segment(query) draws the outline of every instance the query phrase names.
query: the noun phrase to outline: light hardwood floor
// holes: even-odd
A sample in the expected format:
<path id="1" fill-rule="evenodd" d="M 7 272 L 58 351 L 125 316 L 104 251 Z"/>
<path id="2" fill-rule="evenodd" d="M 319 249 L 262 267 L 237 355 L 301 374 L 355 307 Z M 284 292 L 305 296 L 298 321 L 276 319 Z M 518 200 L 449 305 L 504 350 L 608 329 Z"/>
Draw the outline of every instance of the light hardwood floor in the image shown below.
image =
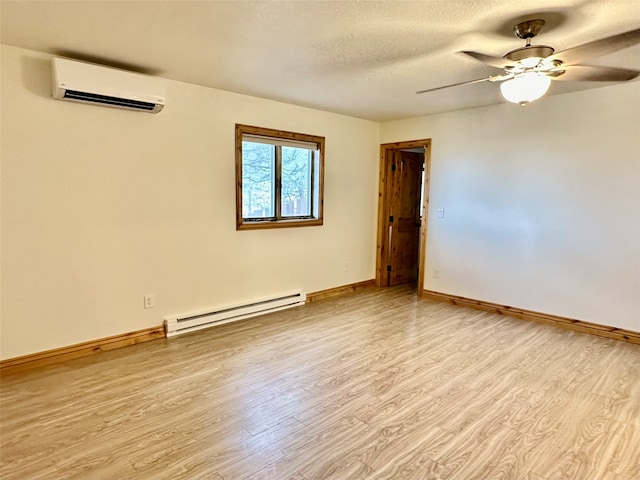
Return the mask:
<path id="1" fill-rule="evenodd" d="M 393 479 L 640 480 L 640 346 L 417 298 L 412 288 L 399 287 L 380 290 L 373 288 L 292 309 L 167 340 L 163 339 L 2 378 L 0 477 L 5 480 L 97 479 L 322 480 Z"/>

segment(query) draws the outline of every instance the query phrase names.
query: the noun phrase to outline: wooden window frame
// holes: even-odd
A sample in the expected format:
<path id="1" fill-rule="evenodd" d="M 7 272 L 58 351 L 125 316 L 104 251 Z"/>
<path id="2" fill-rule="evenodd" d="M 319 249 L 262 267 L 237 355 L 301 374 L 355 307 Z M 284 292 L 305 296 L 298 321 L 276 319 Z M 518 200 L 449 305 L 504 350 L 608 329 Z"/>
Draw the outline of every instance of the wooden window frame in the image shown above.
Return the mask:
<path id="1" fill-rule="evenodd" d="M 235 124 L 236 192 L 236 230 L 245 230 L 314 226 L 323 225 L 324 161 L 324 151 L 325 137 L 311 135 L 240 124 Z M 274 217 L 266 220 L 248 220 L 243 218 L 242 209 L 242 142 L 245 135 L 261 136 L 281 140 L 288 140 L 316 144 L 319 157 L 317 161 L 312 162 L 312 211 L 317 209 L 317 214 L 303 217 L 291 217 L 281 218 L 281 157 L 276 148 L 276 167 L 274 193 Z"/>

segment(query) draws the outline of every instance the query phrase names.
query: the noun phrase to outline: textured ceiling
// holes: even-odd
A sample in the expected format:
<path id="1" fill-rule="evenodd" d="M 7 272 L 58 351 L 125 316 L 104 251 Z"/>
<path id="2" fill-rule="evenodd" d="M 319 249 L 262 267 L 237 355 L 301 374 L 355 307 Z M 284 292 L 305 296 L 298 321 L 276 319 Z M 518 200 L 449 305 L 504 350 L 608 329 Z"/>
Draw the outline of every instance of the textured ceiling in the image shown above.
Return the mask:
<path id="1" fill-rule="evenodd" d="M 639 0 L 562 1 L 540 0 L 430 0 L 414 2 L 394 1 L 260 1 L 0 1 L 1 43 L 135 70 L 177 80 L 262 97 L 378 121 L 397 119 L 503 102 L 497 84 L 487 83 L 462 86 L 416 96 L 415 91 L 493 75 L 501 72 L 456 53 L 462 50 L 473 50 L 497 56 L 525 44 L 513 36 L 512 25 L 525 19 L 544 18 L 548 25 L 535 42 L 550 45 L 559 50 L 640 27 L 640 4 Z M 587 63 L 640 69 L 640 47 L 636 46 Z M 553 82 L 550 95 L 604 85 L 596 82 Z"/>

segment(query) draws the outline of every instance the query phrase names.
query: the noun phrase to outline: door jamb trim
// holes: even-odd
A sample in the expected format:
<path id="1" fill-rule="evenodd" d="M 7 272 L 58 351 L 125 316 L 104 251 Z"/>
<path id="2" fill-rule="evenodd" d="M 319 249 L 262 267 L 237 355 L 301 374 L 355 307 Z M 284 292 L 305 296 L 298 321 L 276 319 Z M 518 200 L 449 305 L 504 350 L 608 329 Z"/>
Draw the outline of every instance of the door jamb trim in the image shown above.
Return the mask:
<path id="1" fill-rule="evenodd" d="M 421 212 L 422 219 L 420 233 L 420 246 L 418 263 L 418 295 L 422 296 L 424 288 L 424 269 L 426 254 L 426 248 L 430 183 L 431 151 L 431 139 L 416 140 L 381 144 L 380 149 L 378 204 L 377 244 L 376 249 L 376 286 L 381 287 L 386 287 L 388 282 L 388 273 L 386 267 L 386 246 L 385 236 L 388 230 L 388 214 L 389 202 L 387 198 L 387 155 L 392 151 L 410 148 L 424 147 L 425 175 L 423 190 Z"/>

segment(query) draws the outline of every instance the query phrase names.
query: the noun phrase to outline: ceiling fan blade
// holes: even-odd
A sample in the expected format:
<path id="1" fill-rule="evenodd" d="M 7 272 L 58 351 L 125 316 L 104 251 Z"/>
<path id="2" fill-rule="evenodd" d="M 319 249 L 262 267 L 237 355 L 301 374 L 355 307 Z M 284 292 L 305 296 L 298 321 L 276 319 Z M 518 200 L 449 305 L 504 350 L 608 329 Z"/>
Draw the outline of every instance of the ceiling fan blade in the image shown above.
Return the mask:
<path id="1" fill-rule="evenodd" d="M 545 60 L 552 60 L 556 59 L 561 61 L 566 65 L 573 65 L 579 63 L 584 60 L 600 56 L 617 51 L 630 46 L 640 43 L 640 29 L 636 29 L 620 34 L 587 43 L 556 53 Z"/>
<path id="2" fill-rule="evenodd" d="M 558 76 L 551 75 L 554 80 L 565 81 L 588 81 L 617 82 L 627 81 L 635 78 L 640 75 L 640 71 L 628 69 L 599 66 L 576 65 L 562 66 L 555 71 L 560 71 L 564 70 L 564 73 Z"/>
<path id="3" fill-rule="evenodd" d="M 462 51 L 458 53 L 460 53 L 468 56 L 476 60 L 489 65 L 499 68 L 505 68 L 514 64 L 513 62 L 507 59 L 499 57 L 495 57 L 484 54 L 478 52 L 468 51 Z"/>
<path id="4" fill-rule="evenodd" d="M 470 84 L 479 83 L 487 81 L 492 82 L 496 82 L 503 81 L 508 79 L 513 78 L 513 75 L 499 75 L 497 76 L 492 76 L 474 80 L 461 82 L 439 87 L 417 91 L 416 94 L 421 94 L 435 91 L 452 87 Z"/>

